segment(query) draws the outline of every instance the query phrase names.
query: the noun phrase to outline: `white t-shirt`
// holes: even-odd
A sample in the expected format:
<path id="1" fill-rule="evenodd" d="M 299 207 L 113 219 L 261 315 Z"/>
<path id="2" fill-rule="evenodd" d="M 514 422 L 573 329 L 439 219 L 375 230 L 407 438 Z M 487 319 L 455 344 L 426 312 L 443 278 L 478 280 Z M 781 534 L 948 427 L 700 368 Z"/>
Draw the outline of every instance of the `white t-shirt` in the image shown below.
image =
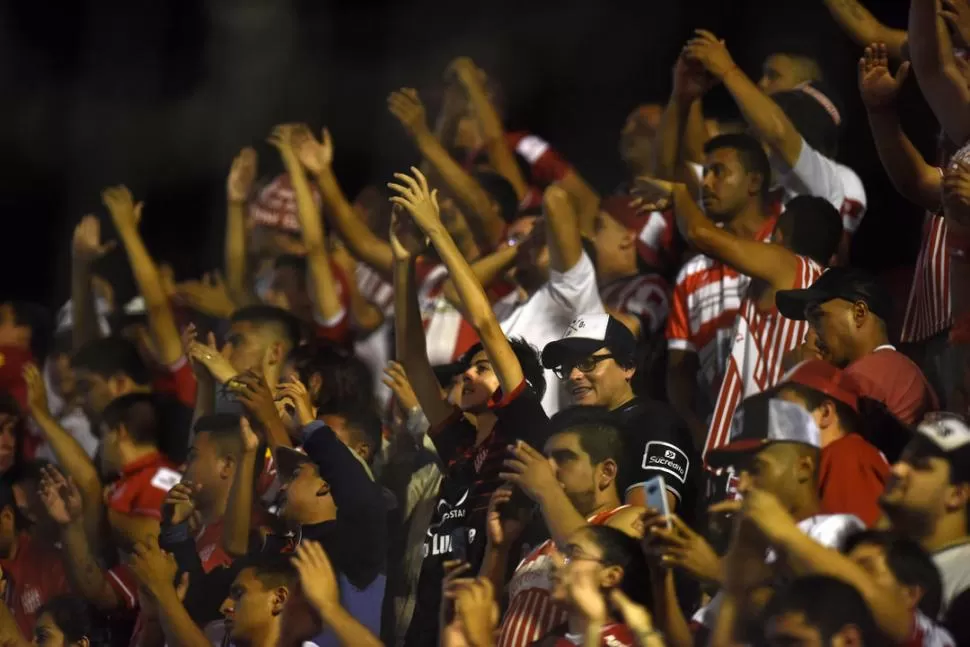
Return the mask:
<path id="1" fill-rule="evenodd" d="M 865 525 L 857 516 L 846 514 L 837 514 L 829 515 L 821 514 L 804 519 L 797 524 L 799 529 L 818 543 L 829 548 L 840 550 L 846 538 L 855 533 L 865 529 Z M 723 594 L 719 591 L 707 606 L 702 607 L 694 614 L 692 621 L 710 629 L 714 627 L 723 599 Z M 769 564 L 775 562 L 777 557 L 773 550 L 769 550 L 764 561 Z"/>
<path id="2" fill-rule="evenodd" d="M 855 172 L 816 151 L 803 139 L 798 159 L 791 169 L 779 168 L 779 182 L 785 190 L 784 203 L 800 195 L 818 196 L 827 200 L 841 213 L 844 230 L 854 233 L 860 225 L 867 206 L 867 199 L 863 184 Z"/>
<path id="3" fill-rule="evenodd" d="M 943 588 L 943 592 L 941 608 L 941 616 L 945 613 L 951 602 L 961 593 L 970 589 L 970 538 L 964 543 L 958 544 L 934 553 L 932 557 L 941 575 Z"/>
<path id="4" fill-rule="evenodd" d="M 501 323 L 502 330 L 508 338 L 521 337 L 537 348 L 540 353 L 545 345 L 561 338 L 571 320 L 581 314 L 600 314 L 605 312 L 597 285 L 595 268 L 584 251 L 578 262 L 566 272 L 551 271 L 549 281 L 525 302 L 514 309 Z M 541 404 L 550 417 L 559 410 L 561 394 L 559 382 L 551 370 L 545 370 L 546 391 Z"/>

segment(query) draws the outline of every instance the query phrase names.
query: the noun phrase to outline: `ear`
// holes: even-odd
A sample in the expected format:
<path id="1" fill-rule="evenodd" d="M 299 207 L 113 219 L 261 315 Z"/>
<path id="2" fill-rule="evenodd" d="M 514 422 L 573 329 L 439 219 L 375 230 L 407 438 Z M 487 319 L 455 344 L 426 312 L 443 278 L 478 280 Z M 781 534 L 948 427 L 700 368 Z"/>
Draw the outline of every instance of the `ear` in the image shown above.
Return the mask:
<path id="1" fill-rule="evenodd" d="M 13 506 L 7 505 L 0 510 L 0 526 L 5 527 L 13 527 L 15 520 L 15 512 Z"/>
<path id="2" fill-rule="evenodd" d="M 833 425 L 837 422 L 837 417 L 834 404 L 829 400 L 824 400 L 817 410 L 819 412 L 818 421 L 818 425 L 820 429 L 826 429 Z"/>
<path id="3" fill-rule="evenodd" d="M 352 450 L 366 463 L 369 462 L 371 456 L 373 455 L 374 451 L 369 442 L 365 441 L 359 441 L 352 446 Z"/>
<path id="4" fill-rule="evenodd" d="M 107 385 L 112 397 L 118 397 L 131 391 L 131 387 L 133 383 L 128 376 L 119 374 L 111 376 L 107 380 Z"/>
<path id="5" fill-rule="evenodd" d="M 867 305 L 863 302 L 856 302 L 852 307 L 852 313 L 853 321 L 856 327 L 861 327 L 870 312 Z"/>
<path id="6" fill-rule="evenodd" d="M 269 350 L 269 361 L 270 365 L 274 365 L 281 364 L 285 359 L 285 354 L 283 351 L 283 346 L 282 342 L 278 341 L 271 344 Z"/>
<path id="7" fill-rule="evenodd" d="M 307 385 L 306 385 L 312 401 L 316 401 L 319 394 L 323 386 L 323 377 L 318 373 L 312 373 L 310 377 Z"/>
<path id="8" fill-rule="evenodd" d="M 90 643 L 88 638 L 87 637 L 83 637 L 75 643 L 79 647 L 89 647 Z"/>
<path id="9" fill-rule="evenodd" d="M 958 511 L 966 508 L 970 499 L 970 483 L 960 483 L 962 484 L 952 485 L 947 488 L 944 500 L 945 505 L 948 511 Z"/>
<path id="10" fill-rule="evenodd" d="M 816 460 L 810 456 L 802 455 L 804 456 L 799 456 L 796 462 L 796 479 L 801 483 L 813 480 L 815 476 Z"/>
<path id="11" fill-rule="evenodd" d="M 608 458 L 598 465 L 599 476 L 597 480 L 598 484 L 600 490 L 605 490 L 616 481 L 618 470 L 618 466 L 614 459 Z"/>
<path id="12" fill-rule="evenodd" d="M 613 588 L 619 585 L 622 581 L 624 572 L 622 567 L 618 566 L 607 566 L 601 574 L 600 583 L 601 588 Z"/>
<path id="13" fill-rule="evenodd" d="M 620 248 L 624 250 L 630 249 L 631 247 L 635 247 L 636 237 L 632 231 L 628 229 L 624 228 L 624 232 L 620 240 Z"/>
<path id="14" fill-rule="evenodd" d="M 766 178 L 761 173 L 751 172 L 749 175 L 749 194 L 753 196 L 761 194 Z"/>
<path id="15" fill-rule="evenodd" d="M 274 616 L 281 614 L 290 596 L 290 593 L 287 587 L 277 587 L 273 593 L 271 601 L 271 609 Z"/>
<path id="16" fill-rule="evenodd" d="M 221 466 L 219 472 L 220 478 L 227 480 L 233 478 L 236 471 L 237 463 L 237 457 L 230 455 L 223 458 L 221 462 Z"/>
<path id="17" fill-rule="evenodd" d="M 920 585 L 911 585 L 909 586 L 903 586 L 902 591 L 908 608 L 912 609 L 916 609 L 925 593 L 925 590 Z"/>

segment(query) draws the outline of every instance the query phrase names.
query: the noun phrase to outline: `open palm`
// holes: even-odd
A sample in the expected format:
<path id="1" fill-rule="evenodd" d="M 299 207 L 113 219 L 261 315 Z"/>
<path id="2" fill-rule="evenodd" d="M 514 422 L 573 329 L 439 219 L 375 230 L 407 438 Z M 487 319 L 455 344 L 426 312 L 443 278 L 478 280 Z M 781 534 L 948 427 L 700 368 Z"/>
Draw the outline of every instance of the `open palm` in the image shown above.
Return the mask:
<path id="1" fill-rule="evenodd" d="M 863 101 L 868 110 L 879 110 L 891 108 L 895 103 L 900 90 L 908 74 L 910 65 L 908 61 L 902 63 L 894 76 L 890 73 L 888 65 L 888 53 L 885 44 L 878 43 L 866 48 L 863 56 L 859 61 L 859 86 Z"/>

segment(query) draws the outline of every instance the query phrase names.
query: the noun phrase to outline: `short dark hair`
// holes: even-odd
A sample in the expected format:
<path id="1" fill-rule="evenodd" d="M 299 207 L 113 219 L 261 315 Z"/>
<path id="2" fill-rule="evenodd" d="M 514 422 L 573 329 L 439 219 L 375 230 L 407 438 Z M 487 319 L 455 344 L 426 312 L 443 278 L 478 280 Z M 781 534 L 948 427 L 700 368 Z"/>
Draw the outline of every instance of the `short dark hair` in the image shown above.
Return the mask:
<path id="1" fill-rule="evenodd" d="M 792 382 L 788 382 L 780 386 L 779 392 L 790 391 L 796 394 L 804 401 L 807 408 L 810 412 L 818 408 L 826 401 L 832 402 L 841 426 L 847 433 L 859 433 L 861 428 L 859 414 L 848 404 L 805 385 Z"/>
<path id="2" fill-rule="evenodd" d="M 209 434 L 210 438 L 215 444 L 221 456 L 232 456 L 237 458 L 241 456 L 243 452 L 240 430 L 240 420 L 237 415 L 226 413 L 214 413 L 199 417 L 194 426 L 194 430 L 196 434 L 204 432 Z"/>
<path id="3" fill-rule="evenodd" d="M 79 597 L 71 596 L 59 596 L 49 600 L 35 613 L 37 618 L 46 613 L 50 615 L 54 623 L 63 634 L 67 643 L 77 643 L 86 637 L 91 644 L 96 644 L 93 637 L 94 626 L 91 621 L 92 611 L 87 602 Z"/>
<path id="4" fill-rule="evenodd" d="M 786 247 L 796 254 L 809 257 L 824 266 L 828 265 L 833 255 L 837 250 L 842 237 L 843 227 L 840 214 L 827 200 L 821 197 L 802 195 L 794 198 L 786 204 L 776 223 L 776 228 L 782 232 Z"/>
<path id="5" fill-rule="evenodd" d="M 373 376 L 367 364 L 355 355 L 339 347 L 320 344 L 314 347 L 304 346 L 294 349 L 287 360 L 293 363 L 302 382 L 309 388 L 311 377 L 316 373 L 320 378 L 323 386 L 317 395 L 314 404 L 320 414 L 360 409 L 373 409 L 376 405 Z"/>
<path id="6" fill-rule="evenodd" d="M 12 301 L 10 304 L 15 325 L 29 327 L 31 331 L 30 349 L 36 361 L 40 363 L 46 358 L 53 333 L 53 317 L 50 311 L 43 306 L 33 303 L 21 301 Z"/>
<path id="7" fill-rule="evenodd" d="M 294 588 L 298 581 L 298 574 L 292 563 L 292 556 L 287 554 L 269 553 L 255 553 L 243 559 L 238 572 L 248 569 L 253 570 L 254 577 L 267 589 L 281 587 Z"/>
<path id="8" fill-rule="evenodd" d="M 133 441 L 138 444 L 156 446 L 160 435 L 160 424 L 157 398 L 151 393 L 129 393 L 114 399 L 105 408 L 102 414 L 102 421 L 110 429 L 116 429 L 123 425 Z"/>
<path id="9" fill-rule="evenodd" d="M 257 304 L 240 308 L 235 311 L 230 319 L 230 323 L 247 322 L 257 326 L 273 327 L 279 336 L 292 348 L 296 347 L 300 343 L 302 335 L 299 321 L 290 313 L 278 307 L 261 304 Z"/>
<path id="10" fill-rule="evenodd" d="M 472 174 L 475 179 L 496 203 L 499 208 L 499 216 L 507 223 L 513 222 L 518 216 L 519 199 L 512 184 L 503 176 L 497 172 L 485 170 L 476 170 Z"/>
<path id="11" fill-rule="evenodd" d="M 939 614 L 942 603 L 942 581 L 940 572 L 929 554 L 915 541 L 885 530 L 863 530 L 846 537 L 843 552 L 847 554 L 860 545 L 873 545 L 882 548 L 888 568 L 899 582 L 906 586 L 919 586 L 923 592 L 918 609 L 930 618 L 936 618 Z"/>
<path id="12" fill-rule="evenodd" d="M 542 399 L 546 390 L 545 374 L 537 350 L 522 337 L 508 339 L 514 353 L 519 363 L 526 381 L 538 399 Z M 462 355 L 460 362 L 467 367 L 474 355 L 484 349 L 483 343 L 478 342 Z"/>
<path id="13" fill-rule="evenodd" d="M 560 410 L 552 416 L 549 422 L 549 436 L 566 433 L 572 433 L 578 436 L 580 446 L 590 457 L 591 463 L 595 465 L 609 459 L 619 462 L 623 448 L 622 435 L 612 415 L 606 407 L 575 405 Z"/>
<path id="14" fill-rule="evenodd" d="M 850 624 L 858 628 L 866 645 L 877 644 L 878 633 L 871 611 L 860 593 L 850 585 L 836 578 L 815 575 L 797 578 L 775 595 L 766 607 L 764 614 L 765 625 L 769 619 L 788 613 L 800 613 L 805 617 L 805 621 L 820 632 L 823 644 L 829 644 L 834 635 Z"/>
<path id="15" fill-rule="evenodd" d="M 147 385 L 151 383 L 151 375 L 149 370 L 134 344 L 123 338 L 116 336 L 110 336 L 105 338 L 95 339 L 85 344 L 72 356 L 72 367 L 84 369 L 96 374 L 105 379 L 109 379 L 121 375 L 125 375 L 138 385 Z"/>
<path id="16" fill-rule="evenodd" d="M 354 435 L 357 440 L 367 442 L 373 449 L 371 456 L 371 462 L 380 451 L 383 437 L 383 426 L 380 418 L 373 409 L 352 409 L 348 410 L 328 412 L 328 415 L 343 417 L 346 428 Z"/>
<path id="17" fill-rule="evenodd" d="M 618 566 L 624 569 L 623 579 L 619 587 L 631 600 L 648 606 L 651 601 L 649 571 L 639 540 L 613 527 L 602 525 L 588 525 L 584 529 L 602 552 L 602 564 L 608 566 Z"/>
<path id="18" fill-rule="evenodd" d="M 816 98 L 801 89 L 795 89 L 775 93 L 771 97 L 782 110 L 806 143 L 812 148 L 830 159 L 834 159 L 838 152 L 839 126 L 830 114 Z M 817 92 L 824 95 L 831 102 L 840 115 L 845 115 L 834 93 L 819 81 L 813 81 L 810 86 Z"/>
<path id="19" fill-rule="evenodd" d="M 771 167 L 767 156 L 759 141 L 750 135 L 741 133 L 731 133 L 716 136 L 705 142 L 703 152 L 709 154 L 717 150 L 727 148 L 735 150 L 744 169 L 749 173 L 757 173 L 763 178 L 761 190 L 761 199 L 767 199 L 771 186 Z"/>

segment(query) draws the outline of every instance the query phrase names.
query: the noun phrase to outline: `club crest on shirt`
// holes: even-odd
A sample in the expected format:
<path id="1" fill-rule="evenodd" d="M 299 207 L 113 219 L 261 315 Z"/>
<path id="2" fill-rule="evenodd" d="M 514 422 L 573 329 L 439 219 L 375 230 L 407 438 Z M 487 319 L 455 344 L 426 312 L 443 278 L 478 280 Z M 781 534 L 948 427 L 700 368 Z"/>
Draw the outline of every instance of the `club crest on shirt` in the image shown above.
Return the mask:
<path id="1" fill-rule="evenodd" d="M 689 466 L 689 460 L 686 454 L 675 445 L 661 441 L 650 441 L 646 443 L 641 466 L 643 469 L 660 470 L 673 476 L 682 483 L 686 483 Z"/>
<path id="2" fill-rule="evenodd" d="M 21 603 L 22 607 L 27 614 L 34 614 L 40 607 L 42 602 L 40 592 L 36 589 L 31 587 L 25 590 L 21 597 Z"/>

